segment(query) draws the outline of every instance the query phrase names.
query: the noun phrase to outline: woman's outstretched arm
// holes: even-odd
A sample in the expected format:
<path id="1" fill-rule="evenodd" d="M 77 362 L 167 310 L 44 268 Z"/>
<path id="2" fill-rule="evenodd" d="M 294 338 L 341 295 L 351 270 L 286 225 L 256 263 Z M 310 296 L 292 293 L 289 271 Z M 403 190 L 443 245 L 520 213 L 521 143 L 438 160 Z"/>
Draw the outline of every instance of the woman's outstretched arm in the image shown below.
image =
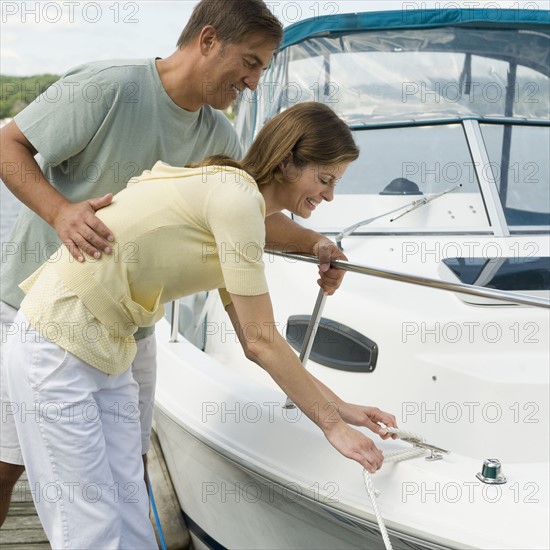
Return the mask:
<path id="1" fill-rule="evenodd" d="M 341 454 L 358 462 L 372 474 L 381 467 L 383 460 L 382 454 L 371 439 L 348 425 L 341 417 L 336 403 L 330 401 L 320 389 L 311 375 L 304 369 L 296 355 L 276 329 L 269 294 L 249 297 L 231 294 L 233 303 L 226 308 L 234 326 L 246 356 L 266 370 L 274 380 L 302 411 L 307 416 L 318 425 L 328 440 Z"/>

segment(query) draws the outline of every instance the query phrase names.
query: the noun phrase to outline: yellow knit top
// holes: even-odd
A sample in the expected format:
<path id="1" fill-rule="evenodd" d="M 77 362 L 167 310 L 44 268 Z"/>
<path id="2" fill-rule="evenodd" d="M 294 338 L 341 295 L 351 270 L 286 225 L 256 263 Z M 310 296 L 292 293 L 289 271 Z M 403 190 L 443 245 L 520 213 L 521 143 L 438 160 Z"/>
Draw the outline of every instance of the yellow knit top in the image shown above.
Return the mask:
<path id="1" fill-rule="evenodd" d="M 122 374 L 132 363 L 136 349 L 133 333 L 141 326 L 151 326 L 163 316 L 163 304 L 183 296 L 206 290 L 226 288 L 221 297 L 226 305 L 230 301 L 226 292 L 247 296 L 267 293 L 262 256 L 265 243 L 265 203 L 253 178 L 245 172 L 231 167 L 211 166 L 191 169 L 170 166 L 159 161 L 114 197 L 112 204 L 96 213 L 114 234 L 113 253 L 98 260 L 88 256 L 83 264 L 74 260 L 65 247 L 61 247 L 45 264 L 20 285 L 26 295 L 20 307 L 34 327 L 43 335 L 87 363 L 109 374 Z"/>

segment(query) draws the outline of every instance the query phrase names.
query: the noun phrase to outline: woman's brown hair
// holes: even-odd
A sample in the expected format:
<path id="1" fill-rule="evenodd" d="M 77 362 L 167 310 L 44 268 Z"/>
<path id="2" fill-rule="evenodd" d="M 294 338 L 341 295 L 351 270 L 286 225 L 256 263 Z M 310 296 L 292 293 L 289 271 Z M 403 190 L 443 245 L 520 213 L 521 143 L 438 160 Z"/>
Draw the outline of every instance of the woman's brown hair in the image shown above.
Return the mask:
<path id="1" fill-rule="evenodd" d="M 224 165 L 239 168 L 250 174 L 259 185 L 282 180 L 280 164 L 291 155 L 295 166 L 300 169 L 309 164 L 328 166 L 352 162 L 358 158 L 359 152 L 350 130 L 344 121 L 338 117 L 332 109 L 323 103 L 307 102 L 298 104 L 279 114 L 265 124 L 255 139 L 245 157 L 240 161 L 235 161 L 227 157 L 219 156 L 210 157 L 202 161 L 198 166 Z"/>

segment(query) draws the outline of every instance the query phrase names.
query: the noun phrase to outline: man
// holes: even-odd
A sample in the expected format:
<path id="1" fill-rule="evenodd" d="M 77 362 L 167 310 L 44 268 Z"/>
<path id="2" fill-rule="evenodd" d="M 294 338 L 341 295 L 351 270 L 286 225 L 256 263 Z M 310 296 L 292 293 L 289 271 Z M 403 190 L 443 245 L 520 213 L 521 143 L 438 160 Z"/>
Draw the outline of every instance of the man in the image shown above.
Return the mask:
<path id="1" fill-rule="evenodd" d="M 0 176 L 7 186 L 25 204 L 2 256 L 1 320 L 3 328 L 10 325 L 23 297 L 18 285 L 45 261 L 55 261 L 59 241 L 66 245 L 76 261 L 84 261 L 83 252 L 99 258 L 101 254 L 121 253 L 112 249 L 113 235 L 94 213 L 110 203 L 113 194 L 125 187 L 129 179 L 152 167 L 158 159 L 180 167 L 216 153 L 241 158 L 241 149 L 233 129 L 219 109 L 226 109 L 246 87 L 254 91 L 282 37 L 282 26 L 261 0 L 202 0 L 196 7 L 178 42 L 178 49 L 167 59 L 98 62 L 84 65 L 67 72 L 54 86 L 58 100 L 53 103 L 38 99 L 1 130 L 0 143 L 2 162 Z M 275 248 L 294 243 L 296 251 L 317 254 L 321 263 L 321 286 L 332 294 L 341 282 L 342 272 L 330 268 L 330 260 L 345 257 L 323 236 L 300 227 L 283 215 L 276 215 L 266 224 L 268 245 Z M 140 387 L 139 404 L 144 464 L 149 444 L 156 373 L 154 333 L 149 328 L 137 332 L 138 352 L 132 366 L 133 375 Z M 5 402 L 2 406 L 0 460 L 0 525 L 6 516 L 13 487 L 24 469 L 12 415 L 23 413 L 14 410 Z M 11 326 L 4 334 L 17 337 L 17 327 Z M 5 387 L 2 382 L 2 400 L 6 401 Z"/>

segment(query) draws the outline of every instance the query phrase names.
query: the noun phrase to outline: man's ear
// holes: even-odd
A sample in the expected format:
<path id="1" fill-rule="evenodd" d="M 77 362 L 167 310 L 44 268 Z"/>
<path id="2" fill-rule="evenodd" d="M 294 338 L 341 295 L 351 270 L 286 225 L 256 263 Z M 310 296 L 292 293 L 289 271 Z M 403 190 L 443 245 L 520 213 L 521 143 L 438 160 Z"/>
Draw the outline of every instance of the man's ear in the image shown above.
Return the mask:
<path id="1" fill-rule="evenodd" d="M 217 40 L 217 35 L 216 31 L 214 27 L 210 25 L 203 28 L 199 36 L 199 44 L 201 52 L 204 56 L 207 56 L 213 48 Z"/>

